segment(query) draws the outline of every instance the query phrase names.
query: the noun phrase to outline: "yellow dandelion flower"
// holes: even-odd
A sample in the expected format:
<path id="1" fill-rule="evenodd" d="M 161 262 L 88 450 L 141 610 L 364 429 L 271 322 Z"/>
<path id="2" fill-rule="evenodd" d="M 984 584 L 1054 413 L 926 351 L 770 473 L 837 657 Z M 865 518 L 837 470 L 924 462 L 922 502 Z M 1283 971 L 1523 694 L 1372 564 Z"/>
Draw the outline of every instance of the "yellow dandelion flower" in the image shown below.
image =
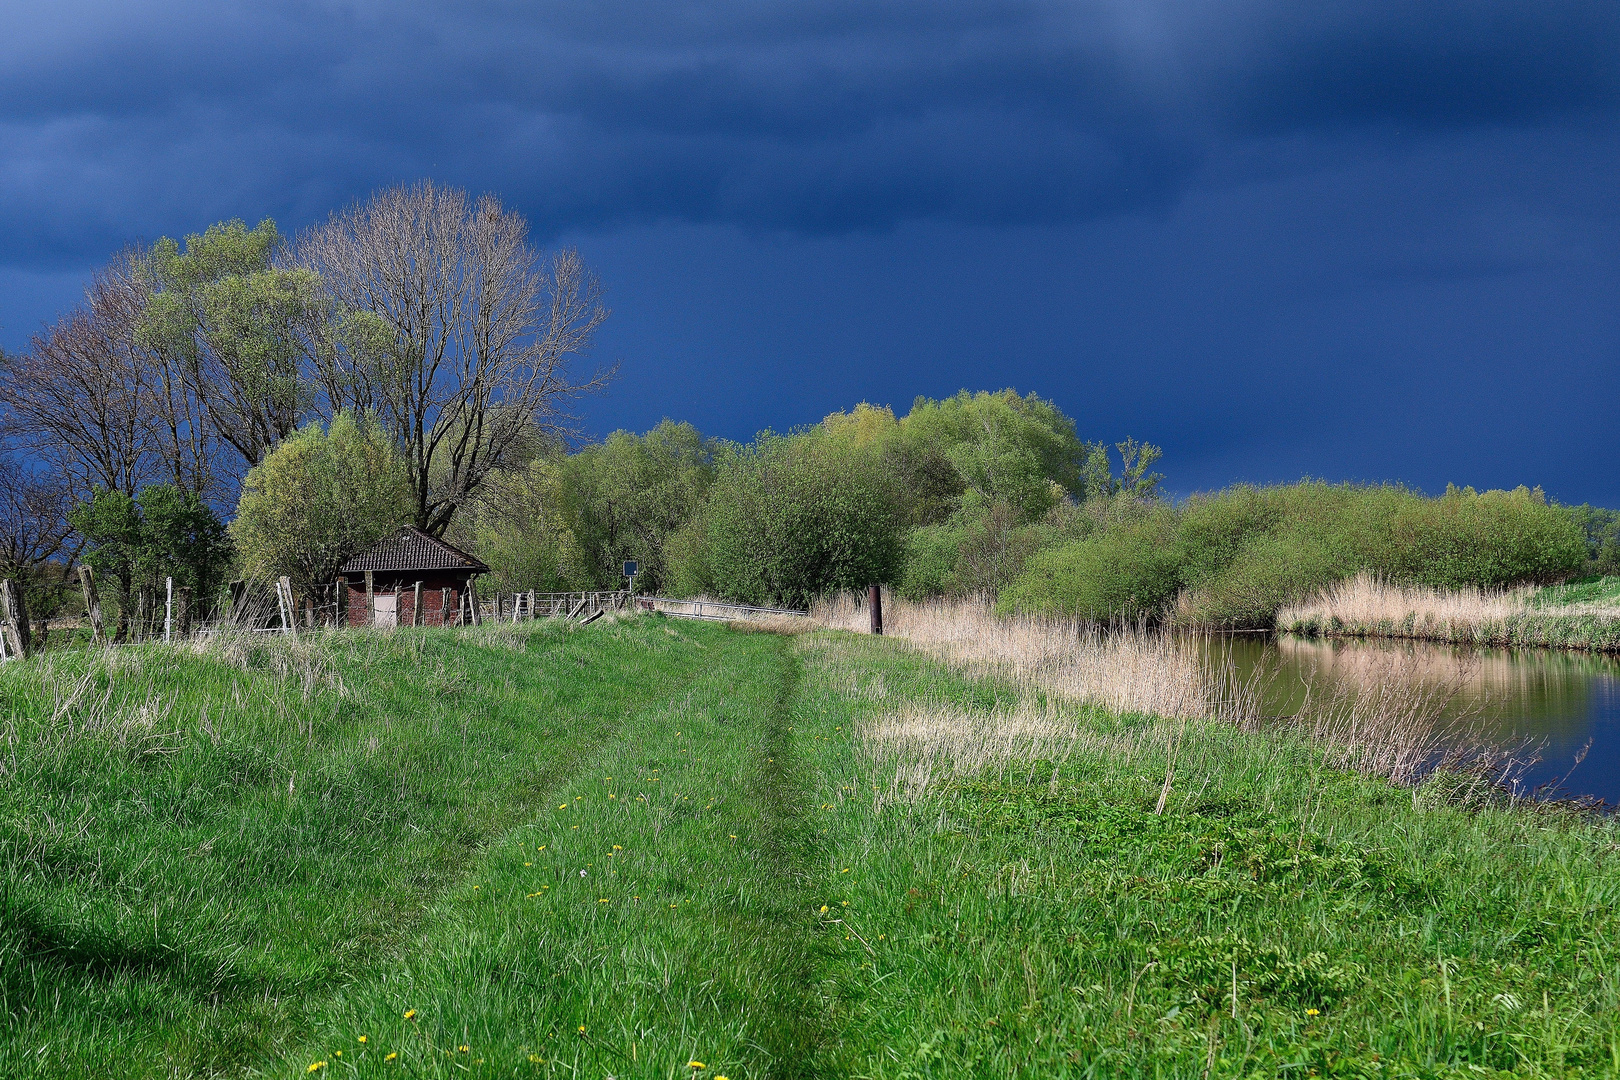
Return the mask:
<path id="1" fill-rule="evenodd" d="M 599 903 L 608 903 L 609 901 L 608 899 L 604 898 L 599 900 Z"/>
<path id="2" fill-rule="evenodd" d="M 532 898 L 537 897 L 543 894 L 540 892 L 534 892 L 536 893 L 527 894 L 525 898 Z"/>
<path id="3" fill-rule="evenodd" d="M 458 1047 L 459 1052 L 465 1053 L 470 1052 L 469 1045 L 463 1044 Z"/>
<path id="4" fill-rule="evenodd" d="M 531 862 L 525 862 L 524 865 L 526 867 L 532 867 L 533 863 Z"/>
<path id="5" fill-rule="evenodd" d="M 586 1031 L 585 1025 L 579 1025 L 578 1030 L 580 1034 L 584 1034 Z"/>
<path id="6" fill-rule="evenodd" d="M 531 1053 L 528 1057 L 529 1062 L 538 1064 L 544 1061 L 536 1054 Z"/>
<path id="7" fill-rule="evenodd" d="M 701 1061 L 691 1060 L 688 1063 L 688 1067 L 694 1069 L 702 1069 L 706 1067 Z"/>
<path id="8" fill-rule="evenodd" d="M 820 908 L 820 913 L 825 913 L 829 911 L 828 906 L 824 904 Z"/>
<path id="9" fill-rule="evenodd" d="M 368 1041 L 366 1035 L 360 1035 L 357 1040 L 359 1043 L 364 1044 Z"/>
<path id="10" fill-rule="evenodd" d="M 567 809 L 568 804 L 560 804 L 558 808 L 560 810 Z"/>
<path id="11" fill-rule="evenodd" d="M 622 845 L 613 845 L 613 850 L 617 851 L 618 850 L 623 850 Z"/>
<path id="12" fill-rule="evenodd" d="M 609 799 L 616 799 L 616 795 L 612 793 L 609 793 Z"/>
<path id="13" fill-rule="evenodd" d="M 1315 1008 L 1310 1008 L 1305 1011 L 1307 1016 L 1313 1017 L 1319 1015 L 1320 1015 L 1320 1010 Z"/>
<path id="14" fill-rule="evenodd" d="M 385 1062 L 395 1060 L 398 1056 L 397 1052 L 391 1052 L 383 1058 Z"/>
<path id="15" fill-rule="evenodd" d="M 839 873 L 846 874 L 850 872 L 850 868 L 845 868 Z"/>
<path id="16" fill-rule="evenodd" d="M 324 1059 L 313 1063 L 307 1068 L 306 1073 L 314 1073 L 321 1069 L 326 1067 L 328 1063 Z"/>
<path id="17" fill-rule="evenodd" d="M 417 1014 L 415 1008 L 407 1011 L 403 1014 L 403 1018 L 407 1020 L 412 1020 Z"/>
<path id="18" fill-rule="evenodd" d="M 542 845 L 535 850 L 540 851 L 546 850 L 546 845 Z"/>
<path id="19" fill-rule="evenodd" d="M 342 1050 L 338 1050 L 334 1052 L 336 1057 L 342 1057 Z"/>

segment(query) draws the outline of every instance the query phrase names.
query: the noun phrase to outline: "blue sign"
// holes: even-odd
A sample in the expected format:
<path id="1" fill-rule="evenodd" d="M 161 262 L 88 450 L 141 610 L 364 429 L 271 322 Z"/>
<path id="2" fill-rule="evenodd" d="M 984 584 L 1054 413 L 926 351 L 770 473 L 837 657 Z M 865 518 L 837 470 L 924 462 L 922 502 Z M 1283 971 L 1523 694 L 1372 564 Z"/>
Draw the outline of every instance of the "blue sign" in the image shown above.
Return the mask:
<path id="1" fill-rule="evenodd" d="M 637 561 L 625 561 L 624 566 L 624 576 L 632 578 L 637 575 L 639 569 Z"/>

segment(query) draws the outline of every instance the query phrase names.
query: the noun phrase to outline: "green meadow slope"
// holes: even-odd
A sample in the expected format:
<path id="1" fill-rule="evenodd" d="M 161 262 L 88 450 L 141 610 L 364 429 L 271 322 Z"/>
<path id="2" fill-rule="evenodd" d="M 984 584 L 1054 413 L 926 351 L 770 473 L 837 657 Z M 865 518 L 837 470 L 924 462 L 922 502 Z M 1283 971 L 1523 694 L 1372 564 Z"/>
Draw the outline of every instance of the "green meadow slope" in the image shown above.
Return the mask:
<path id="1" fill-rule="evenodd" d="M 6 725 L 0 822 L 5 877 L 0 909 L 0 1076 L 551 1076 L 564 1077 L 1349 1076 L 1620 1075 L 1620 835 L 1610 823 L 1569 812 L 1505 807 L 1454 778 L 1411 791 L 1322 767 L 1311 748 L 1288 739 L 1032 700 L 1010 685 L 953 671 L 895 641 L 828 632 L 786 636 L 646 617 L 587 627 L 547 624 L 239 643 L 206 653 L 150 646 L 0 667 L 0 714 Z M 1068 730 L 1032 756 L 996 733 Z M 1175 770 L 1165 795 L 1167 739 L 1174 738 Z"/>

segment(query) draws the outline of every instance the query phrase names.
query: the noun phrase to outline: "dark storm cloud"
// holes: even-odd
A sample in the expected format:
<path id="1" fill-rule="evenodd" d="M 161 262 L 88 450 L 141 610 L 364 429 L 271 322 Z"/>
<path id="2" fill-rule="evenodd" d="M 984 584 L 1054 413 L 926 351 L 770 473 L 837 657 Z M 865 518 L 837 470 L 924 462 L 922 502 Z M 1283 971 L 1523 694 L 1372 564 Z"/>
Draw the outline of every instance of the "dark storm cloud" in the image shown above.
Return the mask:
<path id="1" fill-rule="evenodd" d="M 0 260 L 29 266 L 83 260 L 129 238 L 236 214 L 304 221 L 377 184 L 429 175 L 505 193 L 546 230 L 663 217 L 819 232 L 879 229 L 914 218 L 996 223 L 1058 221 L 1171 202 L 1211 150 L 1237 140 L 1363 126 L 1423 129 L 1610 117 L 1616 98 L 1620 8 L 1611 3 L 1076 3 L 914 3 L 621 0 L 612 4 L 336 5 L 309 0 L 266 11 L 242 5 L 67 3 L 10 14 L 0 53 Z"/>

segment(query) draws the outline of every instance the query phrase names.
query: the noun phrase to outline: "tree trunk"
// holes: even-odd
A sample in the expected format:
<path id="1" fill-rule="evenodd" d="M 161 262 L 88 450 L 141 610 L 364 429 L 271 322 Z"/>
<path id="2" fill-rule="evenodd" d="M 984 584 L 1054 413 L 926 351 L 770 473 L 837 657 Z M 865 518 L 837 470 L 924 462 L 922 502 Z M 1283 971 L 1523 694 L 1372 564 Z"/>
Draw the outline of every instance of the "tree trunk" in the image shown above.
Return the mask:
<path id="1" fill-rule="evenodd" d="M 0 579 L 0 632 L 6 635 L 7 653 L 14 657 L 26 658 L 29 654 L 31 646 L 29 622 L 21 588 L 13 579 Z"/>

